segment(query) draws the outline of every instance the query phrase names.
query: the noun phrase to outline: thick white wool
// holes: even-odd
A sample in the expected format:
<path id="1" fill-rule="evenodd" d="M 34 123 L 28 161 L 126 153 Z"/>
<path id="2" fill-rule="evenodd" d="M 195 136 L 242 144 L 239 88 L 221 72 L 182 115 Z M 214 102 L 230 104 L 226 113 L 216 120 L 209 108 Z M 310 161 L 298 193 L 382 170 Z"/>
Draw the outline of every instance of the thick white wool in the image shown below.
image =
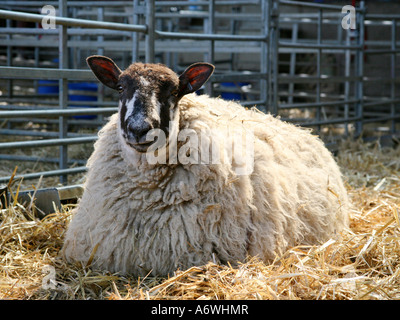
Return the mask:
<path id="1" fill-rule="evenodd" d="M 300 244 L 316 244 L 336 235 L 348 222 L 348 200 L 339 169 L 332 156 L 319 139 L 308 131 L 255 110 L 247 110 L 233 102 L 191 94 L 184 97 L 179 103 L 180 129 L 189 128 L 197 132 L 218 129 L 221 134 L 214 134 L 212 141 L 221 149 L 220 158 L 228 156 L 222 147 L 227 139 L 222 128 L 234 126 L 244 128 L 254 134 L 254 171 L 248 175 L 236 175 L 235 163 L 172 165 L 149 165 L 144 156 L 128 150 L 118 132 L 118 114 L 114 115 L 101 131 L 93 153 L 88 162 L 89 170 L 82 199 L 76 209 L 65 238 L 63 254 L 67 261 L 86 263 L 94 252 L 93 266 L 115 272 L 144 275 L 151 271 L 155 275 L 165 275 L 181 268 L 204 264 L 213 259 L 234 264 L 245 259 L 249 255 L 258 256 L 268 263 L 288 247 Z"/>

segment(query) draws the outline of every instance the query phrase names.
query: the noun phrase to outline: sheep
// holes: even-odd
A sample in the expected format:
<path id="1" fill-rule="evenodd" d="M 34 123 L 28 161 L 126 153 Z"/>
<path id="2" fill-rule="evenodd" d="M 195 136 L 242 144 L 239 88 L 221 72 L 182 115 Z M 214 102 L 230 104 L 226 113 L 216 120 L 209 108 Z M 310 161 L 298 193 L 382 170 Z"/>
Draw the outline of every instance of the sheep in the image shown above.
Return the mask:
<path id="1" fill-rule="evenodd" d="M 333 157 L 320 139 L 309 131 L 252 108 L 248 110 L 238 103 L 196 94 L 214 71 L 214 66 L 207 63 L 196 63 L 190 66 L 179 76 L 165 65 L 134 63 L 123 71 L 108 57 L 92 56 L 87 59 L 88 65 L 101 83 L 119 92 L 119 110 L 99 132 L 99 137 L 87 164 L 88 170 L 83 193 L 66 232 L 62 253 L 67 262 L 76 263 L 123 274 L 167 276 L 176 271 L 212 261 L 234 265 L 254 255 L 268 263 L 289 248 L 300 244 L 315 245 L 337 236 L 348 224 L 349 201 L 340 171 Z M 181 139 L 175 138 L 184 130 L 198 134 L 205 143 L 203 148 L 198 144 L 191 149 L 186 147 L 191 135 Z M 187 162 L 188 155 L 197 151 L 210 152 L 210 157 Z M 164 162 L 149 161 L 149 150 L 155 145 L 151 156 L 163 158 Z M 248 140 L 231 132 L 246 132 L 253 139 Z M 243 157 L 236 159 L 238 147 L 243 147 Z M 161 133 L 151 139 L 151 132 Z M 186 145 L 183 153 L 179 151 Z"/>

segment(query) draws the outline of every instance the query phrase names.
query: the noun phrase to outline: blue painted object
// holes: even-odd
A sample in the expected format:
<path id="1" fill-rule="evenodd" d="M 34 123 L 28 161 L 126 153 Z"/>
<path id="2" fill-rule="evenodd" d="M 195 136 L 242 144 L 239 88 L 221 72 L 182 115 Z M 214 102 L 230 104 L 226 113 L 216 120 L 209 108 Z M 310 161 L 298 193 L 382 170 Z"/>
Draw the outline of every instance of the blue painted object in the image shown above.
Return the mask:
<path id="1" fill-rule="evenodd" d="M 242 93 L 230 92 L 225 92 L 223 91 L 224 87 L 227 88 L 233 88 L 239 86 L 239 87 L 243 87 L 249 85 L 249 83 L 239 82 L 240 83 L 226 82 L 222 82 L 221 85 L 221 97 L 226 100 L 242 100 Z"/>
<path id="2" fill-rule="evenodd" d="M 85 101 L 97 101 L 97 94 L 98 86 L 96 83 L 82 82 L 77 83 L 68 83 L 68 101 L 74 101 L 83 102 L 82 105 L 72 105 L 67 107 L 72 108 L 94 108 L 98 106 L 89 106 L 84 104 Z M 38 94 L 47 95 L 54 95 L 59 93 L 59 84 L 58 80 L 39 80 Z M 74 119 L 95 119 L 97 115 L 80 115 L 78 116 L 73 116 Z"/>

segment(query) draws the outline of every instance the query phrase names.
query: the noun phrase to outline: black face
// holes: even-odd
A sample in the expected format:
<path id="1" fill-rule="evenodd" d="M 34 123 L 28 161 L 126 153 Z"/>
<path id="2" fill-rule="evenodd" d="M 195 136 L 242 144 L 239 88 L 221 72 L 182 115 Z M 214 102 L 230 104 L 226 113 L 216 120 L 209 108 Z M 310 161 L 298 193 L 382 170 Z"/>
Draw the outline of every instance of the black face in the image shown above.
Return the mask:
<path id="1" fill-rule="evenodd" d="M 142 75 L 135 77 L 122 73 L 119 80 L 120 102 L 120 123 L 121 133 L 127 144 L 139 152 L 146 152 L 150 145 L 157 140 L 148 136 L 152 129 L 161 129 L 164 133 L 166 138 L 168 138 L 169 130 L 169 124 L 172 115 L 177 109 L 177 104 L 179 99 L 176 93 L 178 89 L 177 84 L 169 79 L 162 81 L 155 81 Z"/>
<path id="2" fill-rule="evenodd" d="M 134 63 L 122 72 L 110 58 L 102 56 L 92 56 L 87 58 L 87 63 L 97 78 L 106 86 L 119 91 L 120 95 L 119 104 L 121 134 L 127 144 L 139 152 L 145 152 L 156 140 L 148 140 L 147 136 L 154 129 L 161 129 L 168 140 L 170 121 L 177 121 L 178 105 L 179 100 L 185 95 L 197 91 L 208 79 L 214 71 L 214 66 L 207 63 L 196 63 L 190 66 L 178 77 L 172 70 L 161 64 L 152 64 Z"/>

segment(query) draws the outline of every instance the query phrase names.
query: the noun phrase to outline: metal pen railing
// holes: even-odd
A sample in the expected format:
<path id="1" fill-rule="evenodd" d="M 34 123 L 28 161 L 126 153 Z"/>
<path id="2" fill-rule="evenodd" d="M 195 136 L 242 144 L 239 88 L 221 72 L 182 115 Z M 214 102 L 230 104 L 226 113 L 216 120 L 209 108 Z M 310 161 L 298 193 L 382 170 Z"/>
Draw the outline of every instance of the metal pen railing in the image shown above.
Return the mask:
<path id="1" fill-rule="evenodd" d="M 68 169 L 68 158 L 67 149 L 70 144 L 93 142 L 96 138 L 95 136 L 83 137 L 70 137 L 67 127 L 69 116 L 97 114 L 107 114 L 115 112 L 116 108 L 104 108 L 90 109 L 84 108 L 66 109 L 72 103 L 68 101 L 68 80 L 94 80 L 90 71 L 68 69 L 69 51 L 70 45 L 77 47 L 82 46 L 81 40 L 75 43 L 67 39 L 69 35 L 83 36 L 89 34 L 98 36 L 99 44 L 103 43 L 103 35 L 116 35 L 115 31 L 121 32 L 121 35 L 126 36 L 133 33 L 132 44 L 125 45 L 124 50 L 133 49 L 132 59 L 137 61 L 140 51 L 143 51 L 143 46 L 136 34 L 140 33 L 145 36 L 144 49 L 144 60 L 150 62 L 155 61 L 156 39 L 160 42 L 171 39 L 187 39 L 210 42 L 204 56 L 207 61 L 214 62 L 215 52 L 215 41 L 233 41 L 248 42 L 260 41 L 265 43 L 268 39 L 267 30 L 259 36 L 224 35 L 216 34 L 213 26 L 215 1 L 201 1 L 190 3 L 182 1 L 169 2 L 168 6 L 179 5 L 200 5 L 205 6 L 209 9 L 206 16 L 207 20 L 206 28 L 202 34 L 155 30 L 155 5 L 163 6 L 167 3 L 150 1 L 142 2 L 136 0 L 130 2 L 134 7 L 133 21 L 139 22 L 138 15 L 144 16 L 144 25 L 98 21 L 74 18 L 67 18 L 67 1 L 61 0 L 46 2 L 47 5 L 58 6 L 59 12 L 54 22 L 58 26 L 58 30 L 41 30 L 37 33 L 26 28 L 16 31 L 22 33 L 38 35 L 58 35 L 59 65 L 57 69 L 48 68 L 0 67 L 0 74 L 2 78 L 12 79 L 55 79 L 59 81 L 59 95 L 58 108 L 52 107 L 40 110 L 14 110 L 0 111 L 0 118 L 16 121 L 20 118 L 43 118 L 58 117 L 59 134 L 57 139 L 48 139 L 49 134 L 42 135 L 47 139 L 19 142 L 21 141 L 0 143 L 0 150 L 7 150 L 15 148 L 31 148 L 49 146 L 59 146 L 60 153 L 59 162 L 60 170 L 55 170 L 24 175 L 25 179 L 36 178 L 41 175 L 46 176 L 62 173 L 60 182 L 65 183 L 67 174 L 84 171 L 85 167 Z M 43 15 L 31 13 L 0 10 L 0 17 L 5 19 L 41 23 Z M 266 81 L 266 70 L 262 73 L 245 74 L 241 73 L 216 75 L 214 81 L 250 80 Z M 8 37 L 4 43 L 8 49 L 13 46 L 22 47 L 28 45 L 35 45 L 35 47 L 56 47 L 55 43 L 29 42 L 25 39 L 17 40 Z M 244 1 L 240 3 L 236 1 L 218 1 L 220 5 L 260 4 L 260 1 Z M 78 7 L 84 5 L 102 5 L 102 3 L 70 1 L 68 7 Z M 33 7 L 43 5 L 43 2 L 28 2 L 20 1 L 19 6 Z M 130 5 L 127 1 L 117 1 L 110 4 L 115 7 Z M 266 104 L 266 93 L 263 89 L 263 101 L 259 99 L 255 102 Z M 14 29 L 8 25 L 1 33 L 10 32 Z M 261 64 L 266 67 L 266 54 L 259 55 L 265 60 Z M 19 101 L 10 95 L 7 101 Z M 6 182 L 9 177 L 1 177 L 0 182 Z M 90 32 L 86 32 L 86 28 L 97 28 Z M 12 5 L 8 1 L 2 1 L 6 5 Z M 105 49 L 99 48 L 97 52 L 101 53 Z M 206 88 L 211 93 L 212 87 Z M 269 15 L 262 14 L 263 19 Z M 263 44 L 263 51 L 267 46 Z M 3 154 L 3 159 L 8 158 Z M 268 9 L 267 5 L 262 7 Z M 11 130 L 6 130 L 9 134 Z"/>
<path id="2" fill-rule="evenodd" d="M 346 32 L 346 40 L 343 44 L 340 37 L 341 26 L 340 21 L 342 17 L 341 10 L 343 6 L 282 0 L 277 3 L 281 6 L 293 6 L 312 9 L 316 12 L 304 14 L 286 14 L 282 19 L 276 18 L 277 22 L 292 26 L 292 38 L 288 40 L 279 40 L 276 44 L 279 49 L 275 51 L 273 64 L 277 66 L 279 52 L 290 50 L 290 71 L 288 75 L 277 75 L 275 81 L 276 87 L 273 104 L 279 114 L 279 110 L 298 108 L 313 108 L 316 116 L 312 119 L 305 119 L 298 121 L 304 126 L 319 127 L 323 125 L 344 123 L 346 135 L 348 131 L 348 124 L 355 124 L 355 135 L 361 134 L 362 129 L 363 91 L 363 71 L 364 27 L 363 18 L 365 14 L 364 1 L 361 1 L 357 11 L 356 41 L 350 42 L 350 32 Z M 322 73 L 322 55 L 327 53 L 344 56 L 346 62 L 344 74 L 340 76 L 327 75 Z M 296 56 L 300 53 L 315 54 L 315 75 L 304 75 L 295 73 L 296 63 Z M 315 93 L 313 97 L 314 101 L 305 103 L 293 102 L 295 84 L 310 83 L 315 84 Z M 330 99 L 322 91 L 323 83 L 344 83 L 345 87 L 342 97 Z M 302 24 L 311 24 L 316 26 L 316 35 L 315 39 L 303 41 L 298 36 L 299 29 Z M 322 40 L 322 27 L 330 24 L 338 26 L 338 39 L 327 42 Z M 331 106 L 337 110 L 341 105 L 344 110 L 335 118 L 323 118 L 326 114 L 325 109 Z M 281 105 L 282 94 L 277 93 L 279 84 L 288 84 L 287 103 Z M 356 57 L 354 74 L 350 74 L 350 57 L 353 52 Z M 350 83 L 354 83 L 357 88 L 350 96 Z M 352 104 L 354 112 L 349 112 Z"/>
<path id="3" fill-rule="evenodd" d="M 0 29 L 1 44 L 7 56 L 6 66 L 0 66 L 0 78 L 6 80 L 6 94 L 0 97 L 0 120 L 17 124 L 21 122 L 50 123 L 59 128 L 57 132 L 34 132 L 31 137 L 43 137 L 27 141 L 10 141 L 0 143 L 0 150 L 54 146 L 59 147 L 59 169 L 22 175 L 26 179 L 35 179 L 41 176 L 60 176 L 61 183 L 66 183 L 68 174 L 86 171 L 84 164 L 74 169 L 70 167 L 71 160 L 68 155 L 68 146 L 72 144 L 92 144 L 96 138 L 95 134 L 84 135 L 68 131 L 68 125 L 100 127 L 104 122 L 103 118 L 117 111 L 116 102 L 111 99 L 108 91 L 100 85 L 96 93 L 97 101 L 86 101 L 84 106 L 97 106 L 97 108 L 78 107 L 83 103 L 70 101 L 68 84 L 72 81 L 96 81 L 89 70 L 84 70 L 84 58 L 91 53 L 108 54 L 126 66 L 132 61 L 163 62 L 179 72 L 182 64 L 196 57 L 219 66 L 204 91 L 214 96 L 232 92 L 246 106 L 256 105 L 260 109 L 280 116 L 285 120 L 312 127 L 319 132 L 328 127 L 342 128 L 344 135 L 352 134 L 361 135 L 366 124 L 390 122 L 390 133 L 396 132 L 400 99 L 398 92 L 399 77 L 396 69 L 400 50 L 398 31 L 400 16 L 391 14 L 371 15 L 362 0 L 356 10 L 356 31 L 344 30 L 340 24 L 343 17 L 342 6 L 301 1 L 267 0 L 142 1 L 138 0 L 101 2 L 60 0 L 56 1 L 18 1 L 17 8 L 14 1 L 0 1 L 0 17 L 7 20 L 5 27 Z M 51 100 L 42 95 L 13 95 L 14 81 L 33 81 L 35 86 L 43 79 L 56 81 L 58 90 Z M 12 27 L 12 21 L 29 21 L 39 24 L 44 16 L 33 12 L 45 4 L 57 7 L 58 11 L 55 21 L 57 29 L 18 28 Z M 387 56 L 390 60 L 390 68 L 383 78 L 368 75 L 367 57 Z M 12 53 L 30 46 L 34 48 L 35 66 L 12 66 Z M 384 26 L 390 31 L 390 41 L 371 41 L 367 39 L 365 29 Z M 389 91 L 381 96 L 370 95 L 370 86 L 382 82 L 388 83 Z M 59 61 L 48 67 L 38 60 L 39 55 L 57 56 Z M 28 129 L 0 129 L 0 134 L 29 135 Z M 0 159 L 15 159 L 34 161 L 35 157 L 0 154 Z M 312 25 L 313 38 L 303 38 L 301 33 Z M 325 27 L 335 31 L 335 38 L 324 39 Z M 95 120 L 76 120 L 81 115 L 97 115 Z M 286 8 L 302 8 L 303 13 L 289 13 Z M 41 37 L 59 37 L 50 41 L 40 41 Z M 327 64 L 326 57 L 336 59 L 334 63 Z M 7 182 L 10 176 L 0 177 L 0 182 Z M 186 24 L 195 20 L 201 20 L 200 24 Z M 336 71 L 326 71 L 327 65 Z M 335 90 L 327 90 L 325 86 L 332 86 Z M 18 8 L 29 12 L 16 12 Z M 235 85 L 226 88 L 226 83 Z M 249 89 L 242 88 L 250 83 Z"/>
<path id="4" fill-rule="evenodd" d="M 154 58 L 154 37 L 148 36 L 149 32 L 149 26 L 143 25 L 133 25 L 120 23 L 88 20 L 84 19 L 67 18 L 67 1 L 63 0 L 58 1 L 59 16 L 54 17 L 54 23 L 59 27 L 58 31 L 59 69 L 43 68 L 34 68 L 0 67 L 0 76 L 10 79 L 55 79 L 59 80 L 59 94 L 58 109 L 46 110 L 0 111 L 0 118 L 6 119 L 7 118 L 47 117 L 56 116 L 59 120 L 58 122 L 59 130 L 57 139 L 50 139 L 34 140 L 19 142 L 10 142 L 0 143 L 0 150 L 55 146 L 59 146 L 59 170 L 55 170 L 51 172 L 41 172 L 34 174 L 24 175 L 24 179 L 32 179 L 41 176 L 45 176 L 60 175 L 60 182 L 65 184 L 67 181 L 67 175 L 73 173 L 86 171 L 86 167 L 74 168 L 68 168 L 68 156 L 67 149 L 69 145 L 73 144 L 92 143 L 96 140 L 96 136 L 69 138 L 67 130 L 68 120 L 67 116 L 86 114 L 106 114 L 113 113 L 118 109 L 114 108 L 100 108 L 96 110 L 80 109 L 67 109 L 68 103 L 68 80 L 95 80 L 90 71 L 68 69 L 69 54 L 67 43 L 68 39 L 67 28 L 70 27 L 91 28 L 122 31 L 137 32 L 146 34 L 146 60 L 151 62 Z M 0 18 L 41 23 L 44 17 L 43 15 L 23 12 L 0 10 Z M 11 177 L 1 177 L 0 182 L 5 182 Z M 148 10 L 154 10 L 154 7 L 150 5 Z"/>

